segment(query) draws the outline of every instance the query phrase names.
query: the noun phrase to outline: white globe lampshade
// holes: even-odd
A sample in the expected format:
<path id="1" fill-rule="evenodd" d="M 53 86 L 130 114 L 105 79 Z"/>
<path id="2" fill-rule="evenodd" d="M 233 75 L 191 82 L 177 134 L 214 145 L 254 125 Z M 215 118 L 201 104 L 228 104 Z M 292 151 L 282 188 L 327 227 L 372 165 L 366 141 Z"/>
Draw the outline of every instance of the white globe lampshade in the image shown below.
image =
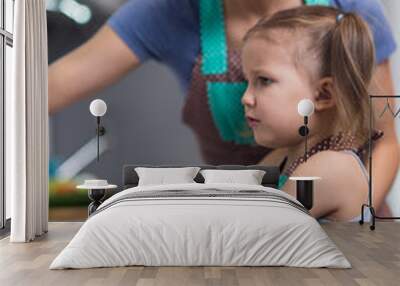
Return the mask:
<path id="1" fill-rule="evenodd" d="M 313 102 L 309 99 L 302 99 L 298 104 L 298 113 L 303 117 L 312 115 L 312 114 L 314 111 L 314 106 Z"/>
<path id="2" fill-rule="evenodd" d="M 103 100 L 99 99 L 96 99 L 92 101 L 90 105 L 90 111 L 93 116 L 99 117 L 103 116 L 106 112 L 107 110 L 107 106 L 105 102 Z"/>

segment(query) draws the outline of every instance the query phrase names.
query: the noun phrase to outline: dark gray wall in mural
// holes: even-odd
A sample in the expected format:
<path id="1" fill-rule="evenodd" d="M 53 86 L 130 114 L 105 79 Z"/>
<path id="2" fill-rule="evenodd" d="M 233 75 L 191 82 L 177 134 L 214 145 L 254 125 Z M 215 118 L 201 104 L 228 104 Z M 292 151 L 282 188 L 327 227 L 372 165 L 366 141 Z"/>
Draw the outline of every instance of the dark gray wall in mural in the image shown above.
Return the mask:
<path id="1" fill-rule="evenodd" d="M 108 104 L 108 110 L 102 121 L 106 129 L 110 147 L 100 158 L 99 162 L 94 161 L 82 171 L 94 174 L 111 182 L 120 184 L 123 164 L 127 163 L 136 164 L 141 163 L 154 164 L 173 163 L 182 164 L 201 163 L 197 144 L 191 131 L 181 121 L 181 111 L 185 97 L 174 75 L 165 67 L 153 62 L 149 62 L 116 84 L 88 99 L 78 103 L 51 117 L 51 154 L 58 157 L 62 160 L 70 156 L 83 145 L 95 136 L 95 119 L 89 112 L 89 102 L 95 98 L 101 98 Z M 93 148 L 93 154 L 97 151 Z"/>

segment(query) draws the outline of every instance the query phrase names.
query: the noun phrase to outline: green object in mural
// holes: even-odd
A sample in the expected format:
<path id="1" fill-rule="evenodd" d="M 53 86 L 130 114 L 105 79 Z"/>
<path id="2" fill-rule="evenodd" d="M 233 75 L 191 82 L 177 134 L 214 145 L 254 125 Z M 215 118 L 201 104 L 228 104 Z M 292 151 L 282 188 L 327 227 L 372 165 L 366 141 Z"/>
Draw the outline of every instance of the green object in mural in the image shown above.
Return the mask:
<path id="1" fill-rule="evenodd" d="M 50 179 L 49 184 L 49 207 L 82 206 L 87 206 L 90 202 L 88 197 L 87 190 L 82 190 L 76 189 L 76 182 L 72 181 L 63 181 L 52 179 Z"/>

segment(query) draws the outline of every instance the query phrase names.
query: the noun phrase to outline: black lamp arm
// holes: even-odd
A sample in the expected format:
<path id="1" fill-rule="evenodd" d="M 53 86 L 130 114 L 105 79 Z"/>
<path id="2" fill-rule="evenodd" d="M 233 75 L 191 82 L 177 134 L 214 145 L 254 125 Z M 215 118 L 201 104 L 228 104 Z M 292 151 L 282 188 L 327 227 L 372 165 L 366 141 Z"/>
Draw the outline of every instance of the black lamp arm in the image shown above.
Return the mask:
<path id="1" fill-rule="evenodd" d="M 307 161 L 307 143 L 308 139 L 309 129 L 307 125 L 308 125 L 308 116 L 304 116 L 304 125 L 299 128 L 299 134 L 304 137 L 305 137 L 305 145 L 304 160 Z"/>
<path id="2" fill-rule="evenodd" d="M 96 118 L 97 122 L 96 135 L 101 136 L 103 136 L 104 135 L 106 131 L 104 126 L 100 126 L 100 121 L 101 117 L 99 116 L 97 117 Z"/>
<path id="3" fill-rule="evenodd" d="M 99 116 L 96 117 L 97 125 L 96 131 L 97 139 L 97 161 L 99 161 L 99 148 L 100 142 L 99 137 L 104 135 L 105 133 L 105 128 L 102 126 L 100 126 L 100 121 L 101 117 Z"/>

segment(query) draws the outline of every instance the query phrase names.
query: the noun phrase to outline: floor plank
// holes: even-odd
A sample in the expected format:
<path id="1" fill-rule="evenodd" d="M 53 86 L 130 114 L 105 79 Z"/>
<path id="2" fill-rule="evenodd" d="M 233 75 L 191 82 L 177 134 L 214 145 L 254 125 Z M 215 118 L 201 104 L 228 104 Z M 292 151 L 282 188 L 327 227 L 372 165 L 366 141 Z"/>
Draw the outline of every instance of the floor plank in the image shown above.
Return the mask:
<path id="1" fill-rule="evenodd" d="M 0 285 L 4 286 L 31 285 L 68 285 L 125 285 L 148 286 L 176 286 L 185 285 L 204 286 L 227 285 L 231 286 L 297 285 L 313 286 L 322 285 L 386 286 L 400 285 L 400 279 L 398 275 L 400 271 L 400 224 L 392 222 L 379 222 L 375 231 L 370 231 L 367 225 L 361 226 L 355 223 L 331 223 L 322 225 L 329 236 L 344 253 L 354 268 L 345 270 L 339 269 L 314 269 L 278 267 L 127 267 L 73 270 L 64 270 L 50 271 L 48 267 L 57 254 L 64 248 L 81 226 L 80 222 L 59 223 L 53 221 L 49 226 L 49 233 L 28 244 L 15 243 L 10 245 L 8 238 L 0 240 Z"/>

